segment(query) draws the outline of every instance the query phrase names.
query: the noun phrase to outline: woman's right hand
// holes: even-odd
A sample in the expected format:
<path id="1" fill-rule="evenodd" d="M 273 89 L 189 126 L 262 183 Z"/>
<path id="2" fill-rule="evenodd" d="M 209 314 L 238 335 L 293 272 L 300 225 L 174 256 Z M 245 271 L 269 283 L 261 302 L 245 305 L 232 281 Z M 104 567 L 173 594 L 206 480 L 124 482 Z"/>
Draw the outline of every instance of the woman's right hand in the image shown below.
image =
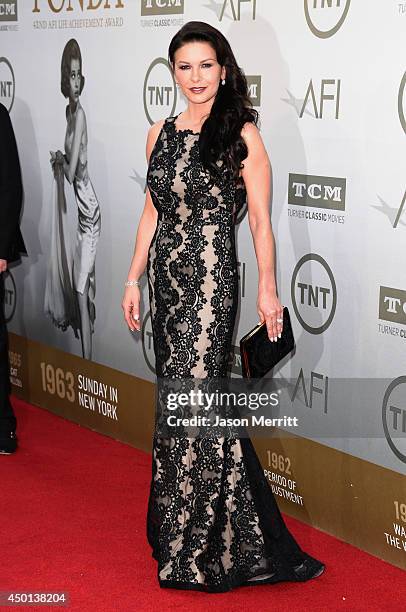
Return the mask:
<path id="1" fill-rule="evenodd" d="M 53 151 L 50 151 L 50 162 L 53 173 L 55 178 L 59 177 L 58 176 L 58 173 L 60 166 L 58 166 L 57 153 Z"/>
<path id="2" fill-rule="evenodd" d="M 122 307 L 124 315 L 124 318 L 129 328 L 132 332 L 136 331 L 140 331 L 140 291 L 139 287 L 135 285 L 131 287 L 126 287 L 122 302 Z"/>

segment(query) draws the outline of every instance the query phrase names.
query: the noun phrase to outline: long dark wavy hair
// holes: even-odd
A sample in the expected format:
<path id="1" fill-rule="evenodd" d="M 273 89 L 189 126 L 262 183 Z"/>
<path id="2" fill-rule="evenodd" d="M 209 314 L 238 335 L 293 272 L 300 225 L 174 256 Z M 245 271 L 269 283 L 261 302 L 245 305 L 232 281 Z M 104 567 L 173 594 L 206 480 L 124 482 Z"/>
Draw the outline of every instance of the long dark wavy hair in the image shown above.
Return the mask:
<path id="1" fill-rule="evenodd" d="M 201 41 L 209 43 L 215 51 L 218 63 L 226 69 L 225 85 L 220 85 L 211 108 L 210 114 L 203 124 L 199 140 L 200 155 L 203 165 L 210 173 L 213 179 L 218 178 L 226 169 L 237 181 L 240 170 L 243 166 L 242 162 L 248 155 L 247 147 L 241 135 L 242 126 L 247 122 L 258 124 L 258 112 L 253 108 L 249 98 L 247 82 L 244 74 L 238 65 L 229 43 L 221 32 L 207 23 L 198 21 L 190 21 L 179 30 L 172 39 L 168 51 L 170 65 L 174 70 L 174 57 L 177 50 L 187 43 Z M 219 167 L 218 161 L 224 162 Z"/>

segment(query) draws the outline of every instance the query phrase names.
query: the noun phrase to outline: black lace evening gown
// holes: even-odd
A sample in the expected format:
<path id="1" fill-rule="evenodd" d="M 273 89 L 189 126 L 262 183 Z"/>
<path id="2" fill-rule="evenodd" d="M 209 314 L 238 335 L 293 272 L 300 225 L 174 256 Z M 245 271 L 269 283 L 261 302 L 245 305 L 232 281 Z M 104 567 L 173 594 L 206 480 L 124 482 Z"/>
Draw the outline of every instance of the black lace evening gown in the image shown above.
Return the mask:
<path id="1" fill-rule="evenodd" d="M 249 438 L 227 437 L 208 438 L 162 437 L 154 428 L 152 474 L 147 521 L 147 533 L 153 556 L 158 562 L 159 586 L 213 592 L 225 592 L 237 586 L 272 583 L 284 580 L 303 581 L 322 573 L 324 565 L 302 551 L 286 527 L 253 446 Z M 158 217 L 157 226 L 148 253 L 147 272 L 157 377 L 201 379 L 226 376 L 238 301 L 238 280 L 234 230 L 236 216 L 245 200 L 245 186 L 229 179 L 215 185 L 211 183 L 199 160 L 199 135 L 191 130 L 177 130 L 174 116 L 165 121 L 150 157 L 147 182 Z"/>

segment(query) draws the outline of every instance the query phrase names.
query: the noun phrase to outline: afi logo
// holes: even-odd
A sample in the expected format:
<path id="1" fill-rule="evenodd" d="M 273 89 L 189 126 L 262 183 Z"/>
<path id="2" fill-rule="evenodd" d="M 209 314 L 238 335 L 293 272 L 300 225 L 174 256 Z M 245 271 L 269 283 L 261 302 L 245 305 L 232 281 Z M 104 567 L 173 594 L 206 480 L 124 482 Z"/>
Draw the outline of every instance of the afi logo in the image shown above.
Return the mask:
<path id="1" fill-rule="evenodd" d="M 224 0 L 219 19 L 221 22 L 222 20 L 228 8 L 231 13 L 233 21 L 241 21 L 241 4 L 249 4 L 251 9 L 252 20 L 256 20 L 256 0 Z M 229 14 L 228 10 L 227 15 Z"/>
<path id="2" fill-rule="evenodd" d="M 291 401 L 293 403 L 297 395 L 298 395 L 308 408 L 312 409 L 316 403 L 318 405 L 323 404 L 323 412 L 327 415 L 328 409 L 328 385 L 329 377 L 311 370 L 310 379 L 305 379 L 303 368 L 301 368 L 295 385 Z"/>
<path id="3" fill-rule="evenodd" d="M 399 224 L 405 226 L 406 224 L 404 220 L 401 221 L 401 217 L 404 210 L 405 205 L 406 201 L 406 190 L 402 196 L 399 208 L 391 207 L 382 197 L 378 195 L 378 197 L 380 204 L 378 205 L 373 205 L 373 209 L 374 208 L 379 211 L 387 217 L 390 223 L 393 228 L 397 228 Z"/>
<path id="4" fill-rule="evenodd" d="M 311 79 L 305 94 L 305 96 L 302 107 L 300 110 L 299 117 L 302 118 L 307 106 L 309 102 L 313 110 L 316 119 L 322 119 L 326 101 L 336 103 L 334 104 L 328 104 L 329 109 L 332 105 L 335 119 L 339 118 L 340 93 L 341 87 L 341 79 L 322 79 L 319 89 L 315 88 Z"/>
<path id="5" fill-rule="evenodd" d="M 310 30 L 316 36 L 320 38 L 328 38 L 334 35 L 342 26 L 347 16 L 351 4 L 351 0 L 304 0 L 304 8 L 306 20 Z"/>
<path id="6" fill-rule="evenodd" d="M 184 14 L 184 0 L 141 0 L 141 16 L 155 15 L 176 14 Z"/>
<path id="7" fill-rule="evenodd" d="M 401 204 L 399 208 L 394 222 L 393 227 L 396 228 L 399 222 L 401 215 L 402 214 L 406 199 L 406 190 L 405 192 L 402 199 Z"/>
<path id="8" fill-rule="evenodd" d="M 81 11 L 88 10 L 106 9 L 115 8 L 124 8 L 123 0 L 45 0 L 34 0 L 34 7 L 31 12 L 35 13 L 40 12 L 43 5 L 47 3 L 49 8 L 53 13 L 58 13 L 64 10 L 67 11 L 74 11 L 75 8 L 79 8 Z"/>

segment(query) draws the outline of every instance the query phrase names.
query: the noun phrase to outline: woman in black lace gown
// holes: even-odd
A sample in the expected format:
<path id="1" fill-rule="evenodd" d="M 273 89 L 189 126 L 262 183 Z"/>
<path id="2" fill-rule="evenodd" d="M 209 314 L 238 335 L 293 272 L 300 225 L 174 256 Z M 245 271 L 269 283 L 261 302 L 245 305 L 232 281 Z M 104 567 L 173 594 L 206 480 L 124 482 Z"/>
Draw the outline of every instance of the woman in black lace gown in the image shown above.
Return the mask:
<path id="1" fill-rule="evenodd" d="M 236 217 L 247 196 L 250 228 L 253 235 L 259 271 L 258 312 L 261 321 L 266 320 L 269 337 L 275 342 L 281 331 L 282 307 L 277 296 L 274 272 L 274 243 L 269 217 L 270 164 L 256 125 L 257 115 L 249 103 L 246 80 L 238 66 L 228 42 L 218 30 L 203 22 L 189 22 L 171 39 L 169 58 L 177 83 L 188 100 L 187 110 L 151 126 L 147 142 L 148 174 L 146 203 L 138 229 L 135 249 L 122 306 L 127 324 L 132 331 L 140 329 L 140 292 L 136 282 L 147 267 L 147 272 L 157 377 L 162 380 L 226 378 L 238 300 L 238 280 L 234 230 Z M 285 525 L 250 439 L 236 436 L 213 437 L 163 436 L 156 426 L 153 442 L 153 468 L 147 518 L 147 532 L 153 555 L 158 563 L 158 579 L 161 587 L 223 592 L 238 586 L 290 581 L 305 581 L 323 573 L 324 565 L 301 550 Z"/>

